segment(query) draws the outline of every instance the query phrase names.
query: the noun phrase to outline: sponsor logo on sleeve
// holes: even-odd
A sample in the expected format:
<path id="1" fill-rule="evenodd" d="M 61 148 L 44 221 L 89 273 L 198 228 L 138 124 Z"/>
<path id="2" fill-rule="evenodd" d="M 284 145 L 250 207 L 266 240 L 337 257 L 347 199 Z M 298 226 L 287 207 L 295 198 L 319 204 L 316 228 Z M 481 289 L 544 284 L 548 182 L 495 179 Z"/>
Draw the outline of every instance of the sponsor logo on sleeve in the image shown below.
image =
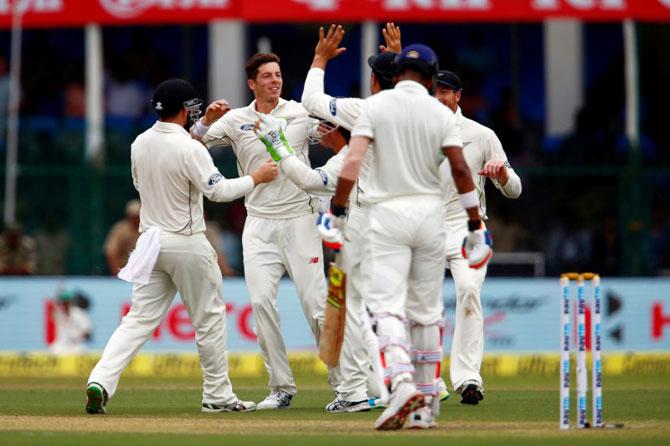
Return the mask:
<path id="1" fill-rule="evenodd" d="M 223 176 L 219 173 L 218 172 L 214 174 L 209 178 L 208 183 L 209 186 L 212 186 L 217 183 L 223 179 Z"/>
<path id="2" fill-rule="evenodd" d="M 336 116 L 337 114 L 337 100 L 336 98 L 332 98 L 329 105 L 329 110 L 332 116 Z"/>
<path id="3" fill-rule="evenodd" d="M 324 186 L 328 184 L 328 177 L 326 173 L 322 170 L 317 168 L 316 171 L 321 176 L 322 180 Z"/>

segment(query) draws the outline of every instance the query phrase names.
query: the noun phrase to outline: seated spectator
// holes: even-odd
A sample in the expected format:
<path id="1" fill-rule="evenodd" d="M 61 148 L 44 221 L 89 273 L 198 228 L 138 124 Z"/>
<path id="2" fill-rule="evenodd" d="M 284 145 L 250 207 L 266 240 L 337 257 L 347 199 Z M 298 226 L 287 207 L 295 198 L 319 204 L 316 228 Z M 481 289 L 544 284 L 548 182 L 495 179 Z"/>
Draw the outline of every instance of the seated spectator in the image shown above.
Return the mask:
<path id="1" fill-rule="evenodd" d="M 35 273 L 37 260 L 35 242 L 31 237 L 23 235 L 21 226 L 17 223 L 12 223 L 6 227 L 0 238 L 0 275 L 29 275 Z"/>
<path id="2" fill-rule="evenodd" d="M 129 201 L 126 205 L 126 218 L 114 224 L 111 229 L 107 237 L 104 248 L 109 269 L 112 274 L 117 274 L 120 269 L 126 265 L 130 253 L 134 248 L 139 237 L 140 209 L 140 201 L 136 199 Z"/>

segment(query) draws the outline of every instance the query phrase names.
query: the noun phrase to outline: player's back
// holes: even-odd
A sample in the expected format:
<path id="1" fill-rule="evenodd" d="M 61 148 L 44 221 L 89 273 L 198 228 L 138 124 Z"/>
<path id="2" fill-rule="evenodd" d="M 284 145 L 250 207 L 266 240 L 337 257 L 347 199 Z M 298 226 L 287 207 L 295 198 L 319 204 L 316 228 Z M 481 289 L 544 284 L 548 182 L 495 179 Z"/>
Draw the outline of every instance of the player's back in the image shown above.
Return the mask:
<path id="1" fill-rule="evenodd" d="M 204 231 L 205 227 L 202 215 L 202 194 L 191 184 L 185 166 L 189 161 L 189 152 L 193 150 L 208 150 L 192 139 L 189 134 L 178 125 L 159 121 L 149 129 L 138 136 L 131 146 L 131 157 L 133 180 L 139 193 L 142 204 L 140 212 L 140 233 L 154 226 L 166 231 L 187 234 Z"/>
<path id="2" fill-rule="evenodd" d="M 373 203 L 400 196 L 421 195 L 442 195 L 439 166 L 444 157 L 441 147 L 461 145 L 460 133 L 453 113 L 428 94 L 427 89 L 415 81 L 400 81 L 394 89 L 381 92 L 367 99 L 361 118 L 353 133 L 357 135 L 369 136 L 374 140 L 372 165 L 368 180 L 367 199 Z"/>

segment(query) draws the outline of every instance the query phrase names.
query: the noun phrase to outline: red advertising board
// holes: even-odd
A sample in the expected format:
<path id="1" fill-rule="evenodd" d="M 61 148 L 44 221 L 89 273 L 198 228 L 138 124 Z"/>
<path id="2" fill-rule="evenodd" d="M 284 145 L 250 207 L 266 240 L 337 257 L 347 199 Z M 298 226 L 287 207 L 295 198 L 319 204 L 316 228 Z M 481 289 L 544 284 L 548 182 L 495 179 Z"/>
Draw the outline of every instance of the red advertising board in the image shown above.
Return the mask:
<path id="1" fill-rule="evenodd" d="M 548 18 L 575 18 L 592 21 L 618 21 L 629 18 L 648 21 L 670 21 L 670 0 L 0 0 L 0 27 L 8 28 L 11 24 L 12 11 L 16 8 L 22 11 L 23 23 L 25 27 L 60 27 L 81 26 L 91 22 L 106 25 L 177 23 L 205 23 L 214 19 L 236 19 L 248 22 L 346 22 L 370 20 L 375 21 L 422 22 L 483 21 L 536 21 Z"/>

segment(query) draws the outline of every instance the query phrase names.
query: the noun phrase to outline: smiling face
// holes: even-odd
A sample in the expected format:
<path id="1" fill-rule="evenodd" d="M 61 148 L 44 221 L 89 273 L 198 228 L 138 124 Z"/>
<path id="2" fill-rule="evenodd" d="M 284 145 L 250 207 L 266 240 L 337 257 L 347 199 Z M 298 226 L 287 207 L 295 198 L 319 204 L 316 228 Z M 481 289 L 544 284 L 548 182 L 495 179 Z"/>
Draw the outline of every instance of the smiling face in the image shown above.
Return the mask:
<path id="1" fill-rule="evenodd" d="M 457 111 L 459 102 L 461 97 L 461 91 L 457 91 L 451 88 L 445 86 L 438 83 L 436 87 L 435 94 L 435 98 L 438 99 L 441 103 L 450 108 L 453 112 Z"/>
<path id="2" fill-rule="evenodd" d="M 252 90 L 257 101 L 268 102 L 274 102 L 278 100 L 281 94 L 283 82 L 280 66 L 277 62 L 270 62 L 263 64 L 258 68 L 258 72 L 255 78 L 247 80 L 248 86 Z"/>

